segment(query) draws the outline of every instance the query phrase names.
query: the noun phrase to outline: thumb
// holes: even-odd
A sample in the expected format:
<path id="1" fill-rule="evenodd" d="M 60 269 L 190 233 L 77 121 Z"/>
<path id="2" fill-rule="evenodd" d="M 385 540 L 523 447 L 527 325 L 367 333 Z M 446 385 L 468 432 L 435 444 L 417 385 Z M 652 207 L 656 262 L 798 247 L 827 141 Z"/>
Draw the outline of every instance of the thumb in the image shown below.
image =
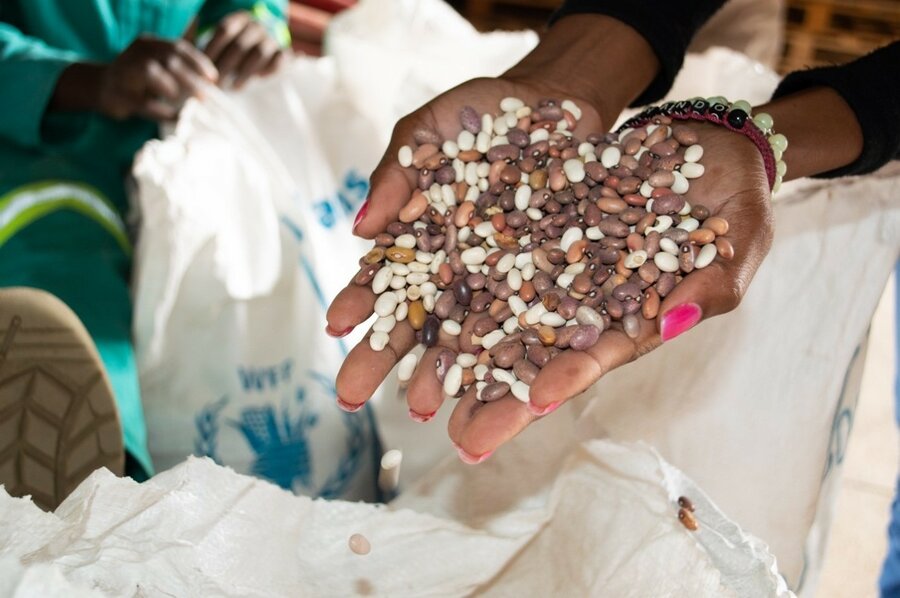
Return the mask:
<path id="1" fill-rule="evenodd" d="M 704 268 L 691 272 L 666 296 L 660 307 L 658 321 L 660 337 L 663 342 L 669 341 L 689 330 L 701 321 L 733 310 L 738 306 L 743 296 L 745 287 L 740 276 L 736 276 L 737 269 L 717 256 L 715 261 Z"/>
<path id="2" fill-rule="evenodd" d="M 408 202 L 418 186 L 418 175 L 416 170 L 410 167 L 404 167 L 399 163 L 398 155 L 400 148 L 408 144 L 412 146 L 413 136 L 410 132 L 411 128 L 401 121 L 394 130 L 390 144 L 379 164 L 371 175 L 369 195 L 361 207 L 354 222 L 353 231 L 356 236 L 370 239 L 383 232 L 390 223 L 396 221 L 400 211 Z"/>

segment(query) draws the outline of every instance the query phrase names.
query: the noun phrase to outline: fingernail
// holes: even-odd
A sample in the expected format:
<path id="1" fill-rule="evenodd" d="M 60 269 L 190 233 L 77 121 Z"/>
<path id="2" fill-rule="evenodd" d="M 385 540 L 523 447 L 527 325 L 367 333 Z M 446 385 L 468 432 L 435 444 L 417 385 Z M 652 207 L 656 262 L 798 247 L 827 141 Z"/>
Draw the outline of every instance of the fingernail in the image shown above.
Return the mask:
<path id="1" fill-rule="evenodd" d="M 409 417 L 414 421 L 420 423 L 424 423 L 429 421 L 433 418 L 437 411 L 426 414 L 421 414 L 409 408 Z"/>
<path id="2" fill-rule="evenodd" d="M 337 397 L 337 403 L 339 407 L 344 411 L 350 413 L 354 413 L 359 411 L 364 407 L 365 403 L 355 404 L 348 403 L 343 400 L 339 397 Z"/>
<path id="3" fill-rule="evenodd" d="M 342 331 L 338 331 L 334 329 L 329 325 L 326 325 L 325 330 L 328 335 L 335 338 L 341 338 L 345 336 L 351 332 L 355 328 L 352 326 L 348 327 Z"/>
<path id="4" fill-rule="evenodd" d="M 474 456 L 470 454 L 458 446 L 457 449 L 460 460 L 467 464 L 472 465 L 478 464 L 484 461 L 492 455 L 493 451 L 489 451 L 479 456 Z"/>
<path id="5" fill-rule="evenodd" d="M 359 210 L 355 218 L 353 225 L 353 231 L 355 232 L 356 228 L 360 222 L 364 219 L 367 213 L 369 205 L 369 199 L 367 198 Z"/>
<path id="6" fill-rule="evenodd" d="M 562 401 L 557 401 L 559 402 L 554 402 L 542 408 L 539 407 L 530 402 L 526 404 L 529 411 L 534 415 L 539 417 L 547 415 L 551 413 L 557 409 L 562 403 Z"/>
<path id="7" fill-rule="evenodd" d="M 662 320 L 661 327 L 661 337 L 663 342 L 668 341 L 680 335 L 695 326 L 700 320 L 702 316 L 702 311 L 698 304 L 692 303 L 686 303 L 678 306 L 666 313 Z"/>

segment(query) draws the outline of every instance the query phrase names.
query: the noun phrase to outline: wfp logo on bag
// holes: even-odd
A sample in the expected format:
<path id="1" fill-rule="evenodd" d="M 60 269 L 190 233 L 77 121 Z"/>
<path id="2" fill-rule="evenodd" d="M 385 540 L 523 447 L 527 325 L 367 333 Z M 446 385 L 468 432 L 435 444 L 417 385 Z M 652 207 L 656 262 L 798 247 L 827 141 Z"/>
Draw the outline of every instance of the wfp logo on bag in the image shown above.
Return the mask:
<path id="1" fill-rule="evenodd" d="M 347 497 L 366 498 L 365 483 L 361 487 L 358 478 L 367 478 L 374 441 L 368 419 L 362 414 L 350 414 L 339 411 L 335 404 L 336 389 L 329 378 L 317 372 L 308 372 L 307 385 L 298 385 L 292 381 L 293 362 L 288 360 L 277 366 L 262 368 L 239 367 L 237 373 L 243 392 L 238 401 L 226 396 L 205 406 L 195 417 L 196 432 L 195 455 L 212 458 L 218 464 L 231 466 L 238 471 L 265 479 L 297 494 L 327 498 Z M 315 434 L 322 418 L 339 418 L 344 428 L 343 442 L 335 443 L 334 422 L 319 434 Z M 220 445 L 221 436 L 231 436 L 223 444 L 234 446 L 236 435 L 241 439 L 245 454 L 235 462 L 233 448 L 228 456 Z M 250 404 L 254 395 L 271 395 L 273 390 L 281 395 L 279 399 Z M 327 398 L 328 403 L 323 406 L 321 398 Z"/>

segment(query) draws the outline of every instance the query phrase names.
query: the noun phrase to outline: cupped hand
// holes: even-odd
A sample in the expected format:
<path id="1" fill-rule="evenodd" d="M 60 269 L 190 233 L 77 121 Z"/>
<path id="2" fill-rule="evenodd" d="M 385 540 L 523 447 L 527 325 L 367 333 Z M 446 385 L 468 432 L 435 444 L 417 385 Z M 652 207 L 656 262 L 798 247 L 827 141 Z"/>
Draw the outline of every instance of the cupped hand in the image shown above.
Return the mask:
<path id="1" fill-rule="evenodd" d="M 698 133 L 704 152 L 701 162 L 705 168 L 704 176 L 692 180 L 690 189 L 684 196 L 690 204 L 706 206 L 712 214 L 730 223 L 725 238 L 733 249 L 733 257 L 726 259 L 719 255 L 708 267 L 692 271 L 661 301 L 656 320 L 640 319 L 640 332 L 636 338 L 629 337 L 618 322 L 601 334 L 598 342 L 586 351 L 564 350 L 542 369 L 530 387 L 530 403 L 525 404 L 511 396 L 489 403 L 477 402 L 473 388 L 457 401 L 449 423 L 449 434 L 464 460 L 471 462 L 483 459 L 530 424 L 586 390 L 610 371 L 635 360 L 685 332 L 703 320 L 731 311 L 738 306 L 761 262 L 769 250 L 773 235 L 773 215 L 770 192 L 762 159 L 758 150 L 747 138 L 717 125 L 690 123 Z M 411 382 L 408 395 L 411 408 L 416 410 L 431 409 L 438 395 L 434 367 L 426 359 Z"/>
<path id="2" fill-rule="evenodd" d="M 582 115 L 575 132 L 582 134 L 603 130 L 600 114 L 590 104 L 552 87 L 536 84 L 524 79 L 502 78 L 482 78 L 469 81 L 437 97 L 398 122 L 394 130 L 390 144 L 372 177 L 369 197 L 360 212 L 353 231 L 361 237 L 373 238 L 398 217 L 399 212 L 417 188 L 416 170 L 402 167 L 398 161 L 398 151 L 402 145 L 417 145 L 416 141 L 456 139 L 461 130 L 460 111 L 464 106 L 470 106 L 479 114 L 498 114 L 501 100 L 507 97 L 518 97 L 528 105 L 536 105 L 541 98 L 572 99 L 581 109 Z M 347 357 L 337 378 L 337 388 L 340 404 L 347 409 L 360 408 L 372 395 L 400 358 L 416 345 L 414 331 L 408 322 L 401 322 L 392 330 L 390 343 L 384 351 L 373 351 L 365 340 L 355 347 Z M 357 285 L 351 282 L 332 302 L 327 315 L 327 331 L 334 336 L 343 336 L 372 316 L 376 297 L 370 287 Z M 440 404 L 440 391 L 431 400 L 421 401 L 410 398 L 412 415 L 433 413 Z M 442 344 L 454 350 L 458 349 L 453 338 L 442 338 Z M 435 351 L 430 351 L 423 362 L 427 361 Z"/>
<path id="3" fill-rule="evenodd" d="M 230 14 L 221 20 L 205 50 L 206 54 L 219 70 L 221 82 L 231 82 L 235 88 L 241 88 L 252 76 L 263 76 L 274 72 L 285 58 L 285 54 L 277 40 L 273 38 L 269 31 L 248 12 L 240 11 Z"/>
<path id="4" fill-rule="evenodd" d="M 185 40 L 173 41 L 144 36 L 137 39 L 109 65 L 103 67 L 100 71 L 97 107 L 100 112 L 116 120 L 121 120 L 135 116 L 161 121 L 174 119 L 187 97 L 202 95 L 202 84 L 217 81 L 219 72 L 206 56 Z"/>

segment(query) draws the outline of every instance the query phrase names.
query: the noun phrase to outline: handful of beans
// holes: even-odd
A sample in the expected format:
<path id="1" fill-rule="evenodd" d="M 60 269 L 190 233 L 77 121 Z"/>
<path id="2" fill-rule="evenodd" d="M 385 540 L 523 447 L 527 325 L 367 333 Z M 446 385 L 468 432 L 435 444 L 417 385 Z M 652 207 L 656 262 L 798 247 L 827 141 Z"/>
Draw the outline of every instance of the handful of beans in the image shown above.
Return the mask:
<path id="1" fill-rule="evenodd" d="M 587 351 L 605 331 L 616 327 L 634 339 L 640 334 L 641 320 L 655 320 L 662 299 L 692 270 L 705 268 L 716 259 L 732 259 L 735 250 L 726 238 L 729 222 L 684 199 L 692 180 L 705 173 L 696 130 L 659 116 L 651 125 L 604 135 L 590 134 L 583 142 L 572 134 L 582 112 L 573 101 L 542 100 L 534 108 L 511 96 L 501 101 L 499 115 L 480 114 L 466 106 L 459 114 L 461 131 L 456 139 L 444 140 L 431 131 L 417 131 L 416 147 L 404 146 L 397 152 L 400 165 L 417 170 L 418 189 L 361 262 L 354 283 L 371 286 L 376 295 L 376 321 L 368 341 L 373 350 L 383 350 L 396 323 L 407 319 L 423 346 L 435 347 L 441 334 L 458 337 L 469 314 L 482 314 L 472 326 L 472 338 L 460 343 L 475 351 L 440 351 L 434 365 L 446 396 L 459 397 L 474 383 L 478 401 L 494 401 L 509 394 L 528 403 L 530 385 L 543 367 L 563 350 Z M 411 352 L 400 361 L 398 375 L 403 384 L 411 378 L 418 358 Z"/>

